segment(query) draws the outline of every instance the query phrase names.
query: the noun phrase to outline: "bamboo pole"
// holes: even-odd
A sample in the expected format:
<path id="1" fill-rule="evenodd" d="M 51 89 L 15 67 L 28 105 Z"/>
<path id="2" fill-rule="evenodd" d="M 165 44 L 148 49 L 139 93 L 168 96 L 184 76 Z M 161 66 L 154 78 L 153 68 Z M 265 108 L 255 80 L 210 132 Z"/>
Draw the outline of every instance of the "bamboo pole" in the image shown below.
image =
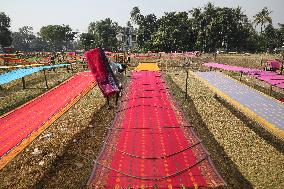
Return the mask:
<path id="1" fill-rule="evenodd" d="M 26 82 L 24 77 L 22 77 L 23 90 L 24 89 L 26 89 Z"/>
<path id="2" fill-rule="evenodd" d="M 43 69 L 44 76 L 45 80 L 45 84 L 47 89 L 49 88 L 48 85 L 48 83 L 45 69 Z"/>
<path id="3" fill-rule="evenodd" d="M 188 94 L 187 96 L 188 90 L 188 83 L 189 71 L 187 67 L 186 69 L 186 79 L 185 92 L 185 99 L 187 99 L 187 98 Z"/>

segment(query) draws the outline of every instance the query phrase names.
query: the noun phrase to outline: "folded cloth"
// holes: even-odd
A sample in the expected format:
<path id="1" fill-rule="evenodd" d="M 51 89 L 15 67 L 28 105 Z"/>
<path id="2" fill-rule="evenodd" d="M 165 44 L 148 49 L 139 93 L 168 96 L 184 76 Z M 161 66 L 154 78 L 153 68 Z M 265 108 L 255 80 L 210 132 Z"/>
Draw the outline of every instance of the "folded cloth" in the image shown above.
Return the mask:
<path id="1" fill-rule="evenodd" d="M 89 68 L 94 76 L 99 87 L 105 97 L 106 97 L 119 92 L 119 88 L 118 87 L 119 85 L 117 80 L 114 75 L 104 51 L 98 48 L 89 51 L 85 53 Z"/>

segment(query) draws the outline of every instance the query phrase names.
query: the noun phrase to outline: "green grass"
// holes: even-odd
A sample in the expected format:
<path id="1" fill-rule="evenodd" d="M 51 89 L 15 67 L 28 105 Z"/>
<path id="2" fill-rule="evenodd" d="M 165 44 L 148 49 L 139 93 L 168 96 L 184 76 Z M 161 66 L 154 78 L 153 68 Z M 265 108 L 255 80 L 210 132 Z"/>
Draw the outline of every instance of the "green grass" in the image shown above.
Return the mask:
<path id="1" fill-rule="evenodd" d="M 22 84 L 22 80 L 20 79 L 11 82 L 1 87 L 4 87 L 0 91 L 0 116 L 22 105 L 40 95 L 54 87 L 63 82 L 75 73 L 67 72 L 66 68 L 57 68 L 55 72 L 53 71 L 48 71 L 46 72 L 48 83 L 49 88 L 47 90 L 45 83 L 44 74 L 41 72 L 35 73 L 29 76 L 25 77 L 27 89 L 23 89 Z M 74 72 L 83 71 L 80 65 L 74 67 Z"/>

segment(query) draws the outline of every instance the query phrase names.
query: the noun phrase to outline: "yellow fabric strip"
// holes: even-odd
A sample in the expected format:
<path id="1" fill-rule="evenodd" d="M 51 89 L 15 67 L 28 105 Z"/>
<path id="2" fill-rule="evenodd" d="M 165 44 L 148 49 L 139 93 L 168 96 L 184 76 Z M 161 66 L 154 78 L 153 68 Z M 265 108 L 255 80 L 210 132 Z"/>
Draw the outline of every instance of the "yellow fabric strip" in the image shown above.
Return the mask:
<path id="1" fill-rule="evenodd" d="M 157 63 L 139 63 L 139 64 L 135 69 L 135 71 L 146 71 L 144 70 L 151 71 L 160 71 L 160 70 Z"/>

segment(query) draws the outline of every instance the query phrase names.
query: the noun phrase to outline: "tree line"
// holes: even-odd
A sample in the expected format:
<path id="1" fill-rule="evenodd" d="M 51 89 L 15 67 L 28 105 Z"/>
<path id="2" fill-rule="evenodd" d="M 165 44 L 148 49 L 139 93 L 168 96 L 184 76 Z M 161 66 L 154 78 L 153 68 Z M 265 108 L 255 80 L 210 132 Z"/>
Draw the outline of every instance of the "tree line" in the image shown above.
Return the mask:
<path id="1" fill-rule="evenodd" d="M 265 7 L 253 17 L 251 22 L 241 8 L 218 7 L 210 3 L 201 8 L 195 8 L 189 11 L 177 12 L 168 12 L 158 19 L 155 14 L 142 15 L 138 7 L 134 7 L 130 13 L 130 20 L 125 27 L 120 26 L 109 18 L 103 20 L 89 23 L 88 32 L 79 34 L 71 29 L 69 25 L 51 25 L 43 26 L 37 34 L 34 34 L 32 27 L 26 26 L 22 27 L 16 32 L 9 31 L 11 19 L 4 13 L 0 13 L 0 45 L 3 47 L 13 45 L 15 50 L 24 51 L 55 51 L 81 49 L 89 49 L 95 47 L 100 47 L 110 51 L 119 51 L 121 43 L 117 37 L 117 33 L 122 33 L 129 27 L 133 28 L 136 41 L 135 52 L 160 51 L 168 52 L 173 51 L 191 51 L 195 50 L 207 52 L 214 52 L 217 50 L 247 52 L 263 52 L 268 51 L 272 52 L 275 48 L 283 46 L 284 40 L 284 24 L 279 23 L 277 29 L 272 25 L 271 12 Z M 260 32 L 257 31 L 256 26 L 260 27 Z"/>

